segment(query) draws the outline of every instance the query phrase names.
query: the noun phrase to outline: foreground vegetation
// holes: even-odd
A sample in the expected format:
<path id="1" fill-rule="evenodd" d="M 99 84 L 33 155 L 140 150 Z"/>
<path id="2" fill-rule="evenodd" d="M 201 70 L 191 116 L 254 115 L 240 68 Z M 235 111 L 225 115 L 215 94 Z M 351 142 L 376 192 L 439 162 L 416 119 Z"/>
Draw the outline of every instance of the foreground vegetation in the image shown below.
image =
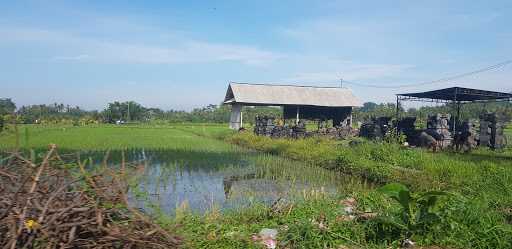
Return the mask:
<path id="1" fill-rule="evenodd" d="M 66 126 L 20 126 L 18 137 L 13 132 L 0 134 L 0 150 L 13 149 L 18 141 L 20 148 L 44 148 L 50 143 L 57 143 L 61 149 L 76 150 L 95 150 L 143 148 L 178 150 L 182 153 L 196 151 L 189 157 L 201 157 L 212 151 L 223 157 L 240 153 L 246 148 L 264 152 L 258 164 L 268 166 L 265 172 L 288 179 L 294 175 L 301 175 L 308 178 L 316 175 L 314 167 L 355 176 L 354 183 L 333 195 L 317 189 L 304 192 L 300 198 L 283 200 L 271 206 L 256 202 L 247 208 L 230 210 L 220 210 L 214 207 L 202 214 L 194 212 L 184 204 L 179 206 L 174 214 L 155 211 L 153 216 L 156 221 L 184 238 L 184 242 L 188 248 L 263 248 L 252 236 L 264 228 L 278 229 L 277 239 L 279 248 L 382 248 L 397 247 L 404 239 L 409 238 L 423 246 L 435 245 L 447 248 L 512 248 L 512 167 L 512 151 L 508 149 L 498 152 L 480 149 L 469 154 L 445 153 L 433 153 L 418 149 L 403 148 L 396 144 L 359 141 L 350 143 L 314 138 L 299 140 L 275 139 L 253 136 L 250 132 L 233 134 L 222 125 L 186 125 L 118 126 L 103 125 L 82 127 Z M 399 182 L 411 189 L 398 188 L 396 196 L 380 189 L 384 184 Z M 277 163 L 288 158 L 303 166 L 293 168 L 293 162 Z M 397 196 L 410 196 L 406 202 Z M 346 210 L 352 204 L 352 210 Z"/>
<path id="2" fill-rule="evenodd" d="M 442 190 L 456 194 L 444 209 L 445 215 L 442 225 L 442 229 L 430 232 L 438 237 L 434 240 L 442 244 L 446 243 L 463 248 L 506 248 L 511 246 L 512 236 L 512 213 L 510 209 L 512 205 L 512 167 L 512 150 L 508 149 L 497 152 L 484 149 L 480 149 L 468 154 L 448 153 L 433 153 L 418 149 L 401 148 L 399 145 L 391 143 L 362 142 L 349 145 L 329 140 L 314 138 L 295 141 L 283 139 L 276 140 L 264 137 L 260 137 L 247 133 L 240 133 L 231 137 L 229 141 L 242 146 L 302 161 L 311 162 L 321 167 L 356 175 L 377 183 L 402 182 L 416 191 Z"/>
<path id="3" fill-rule="evenodd" d="M 127 196 L 126 171 L 105 167 L 99 168 L 97 172 L 87 171 L 81 162 L 69 164 L 57 153 L 55 145 L 51 145 L 48 152 L 43 155 L 44 159 L 39 163 L 30 160 L 18 153 L 7 154 L 8 160 L 0 160 L 0 247 L 5 248 L 143 248 L 178 248 L 181 243 L 180 238 L 171 234 L 138 210 L 131 207 Z"/>

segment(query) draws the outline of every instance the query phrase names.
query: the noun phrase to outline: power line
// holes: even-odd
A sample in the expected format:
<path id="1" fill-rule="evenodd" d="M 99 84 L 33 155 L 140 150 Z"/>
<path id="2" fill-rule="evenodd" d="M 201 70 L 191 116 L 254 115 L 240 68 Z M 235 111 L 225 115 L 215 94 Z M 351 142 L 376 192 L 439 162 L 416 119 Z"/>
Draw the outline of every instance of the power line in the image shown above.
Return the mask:
<path id="1" fill-rule="evenodd" d="M 481 73 L 498 69 L 512 63 L 512 60 L 507 60 L 491 66 L 483 68 L 477 70 L 456 75 L 435 80 L 431 81 L 424 82 L 412 84 L 396 85 L 389 85 L 385 86 L 381 85 L 369 84 L 360 83 L 344 80 L 342 81 L 345 83 L 357 86 L 373 88 L 401 88 L 428 85 L 452 81 L 456 79 L 462 78 Z"/>

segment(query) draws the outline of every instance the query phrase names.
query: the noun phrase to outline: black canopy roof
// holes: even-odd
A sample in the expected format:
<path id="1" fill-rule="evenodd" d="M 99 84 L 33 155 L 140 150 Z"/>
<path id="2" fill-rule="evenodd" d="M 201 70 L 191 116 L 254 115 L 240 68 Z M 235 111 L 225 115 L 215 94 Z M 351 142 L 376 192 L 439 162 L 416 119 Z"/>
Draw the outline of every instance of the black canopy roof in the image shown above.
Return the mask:
<path id="1" fill-rule="evenodd" d="M 504 101 L 512 101 L 512 93 L 507 93 L 490 91 L 474 89 L 458 87 L 452 87 L 448 88 L 430 91 L 424 92 L 414 93 L 396 94 L 400 97 L 404 97 L 401 99 L 413 100 L 428 99 L 432 100 L 449 101 L 472 102 L 485 101 L 499 100 Z"/>

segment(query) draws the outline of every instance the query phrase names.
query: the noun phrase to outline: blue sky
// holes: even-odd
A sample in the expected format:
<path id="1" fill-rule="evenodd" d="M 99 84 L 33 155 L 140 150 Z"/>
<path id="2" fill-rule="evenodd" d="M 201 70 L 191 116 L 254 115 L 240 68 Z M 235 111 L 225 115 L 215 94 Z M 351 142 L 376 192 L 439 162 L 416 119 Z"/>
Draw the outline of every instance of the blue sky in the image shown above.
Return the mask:
<path id="1" fill-rule="evenodd" d="M 265 1 L 21 1 L 0 1 L 0 97 L 11 97 L 19 105 L 61 102 L 91 109 L 101 109 L 111 100 L 134 100 L 144 105 L 170 109 L 190 109 L 222 101 L 229 81 L 338 86 L 340 78 L 351 81 L 384 86 L 428 81 L 485 67 L 512 58 L 512 1 Z M 363 101 L 385 102 L 394 100 L 394 93 L 425 90 L 451 86 L 462 86 L 504 91 L 512 91 L 512 64 L 501 69 L 445 83 L 414 88 L 392 89 L 365 88 L 348 85 Z"/>

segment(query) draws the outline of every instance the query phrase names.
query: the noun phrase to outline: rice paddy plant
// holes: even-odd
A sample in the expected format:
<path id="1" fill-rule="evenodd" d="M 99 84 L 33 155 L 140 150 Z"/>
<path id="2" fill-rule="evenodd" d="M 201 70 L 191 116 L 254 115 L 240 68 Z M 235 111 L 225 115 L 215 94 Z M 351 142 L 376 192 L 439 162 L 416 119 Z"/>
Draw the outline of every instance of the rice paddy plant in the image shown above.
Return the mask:
<path id="1" fill-rule="evenodd" d="M 57 144 L 60 149 L 75 150 L 90 150 L 101 151 L 117 149 L 137 148 L 154 149 L 184 149 L 218 151 L 227 151 L 232 150 L 232 146 L 221 141 L 214 139 L 204 137 L 200 137 L 191 133 L 181 130 L 175 126 L 137 126 L 95 125 L 78 127 L 70 126 L 57 126 L 23 125 L 19 130 L 21 138 L 26 138 L 25 143 L 21 143 L 22 149 L 29 149 L 42 150 L 52 143 Z M 16 144 L 16 134 L 12 133 L 0 133 L 0 150 L 11 150 L 15 148 Z"/>
<path id="2" fill-rule="evenodd" d="M 184 161 L 176 158 L 170 158 L 167 162 L 165 156 L 156 158 L 144 163 L 145 169 L 137 184 L 140 192 L 147 192 L 151 197 L 145 200 L 162 205 L 161 209 L 173 213 L 174 204 L 185 200 L 189 201 L 193 210 L 205 213 L 215 205 L 221 205 L 223 209 L 236 209 L 246 207 L 258 202 L 268 205 L 280 198 L 285 198 L 291 201 L 308 196 L 312 193 L 319 193 L 333 195 L 341 191 L 354 191 L 367 186 L 351 177 L 347 177 L 331 171 L 291 160 L 265 154 L 241 153 L 239 157 L 233 157 L 229 162 L 224 158 L 210 157 L 206 165 L 202 159 Z M 150 159 L 161 152 L 145 151 Z M 204 156 L 212 155 L 205 152 Z"/>

